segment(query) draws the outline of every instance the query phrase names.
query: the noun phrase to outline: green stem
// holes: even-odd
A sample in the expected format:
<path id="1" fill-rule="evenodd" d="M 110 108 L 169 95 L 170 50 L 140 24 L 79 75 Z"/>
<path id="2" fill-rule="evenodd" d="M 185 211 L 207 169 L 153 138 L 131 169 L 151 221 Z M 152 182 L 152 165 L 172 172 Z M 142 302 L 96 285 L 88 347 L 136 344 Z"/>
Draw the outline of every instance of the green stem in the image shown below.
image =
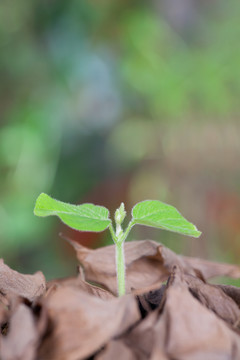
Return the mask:
<path id="1" fill-rule="evenodd" d="M 111 223 L 109 226 L 109 229 L 115 244 L 116 262 L 116 268 L 118 284 L 118 295 L 121 296 L 125 294 L 125 269 L 124 248 L 124 244 L 125 240 L 134 224 L 135 223 L 131 220 L 125 232 L 119 231 L 115 232 L 113 227 Z"/>
<path id="2" fill-rule="evenodd" d="M 116 246 L 116 260 L 117 270 L 118 288 L 118 295 L 121 296 L 125 294 L 125 270 L 124 251 L 124 242 L 117 242 L 115 246 Z"/>

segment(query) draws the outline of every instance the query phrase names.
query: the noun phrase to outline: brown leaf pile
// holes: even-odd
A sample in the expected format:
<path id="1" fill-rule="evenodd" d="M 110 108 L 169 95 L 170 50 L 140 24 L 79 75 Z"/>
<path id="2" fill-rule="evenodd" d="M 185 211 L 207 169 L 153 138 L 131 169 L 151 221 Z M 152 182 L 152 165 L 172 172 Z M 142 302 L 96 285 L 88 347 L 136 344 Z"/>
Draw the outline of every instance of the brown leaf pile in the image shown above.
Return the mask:
<path id="1" fill-rule="evenodd" d="M 1 260 L 0 265 L 0 321 L 1 325 L 0 344 L 0 360 L 79 360 L 83 359 L 108 360 L 146 360 L 240 360 L 240 289 L 233 286 L 208 284 L 206 279 L 218 275 L 240 278 L 240 267 L 180 256 L 154 241 L 126 242 L 125 248 L 127 287 L 127 295 L 120 298 L 116 298 L 116 280 L 114 246 L 91 250 L 71 241 L 80 262 L 78 277 L 54 280 L 46 284 L 43 274 L 39 272 L 33 275 L 23 275 L 11 269 Z M 91 285 L 88 281 L 94 282 L 100 286 Z"/>

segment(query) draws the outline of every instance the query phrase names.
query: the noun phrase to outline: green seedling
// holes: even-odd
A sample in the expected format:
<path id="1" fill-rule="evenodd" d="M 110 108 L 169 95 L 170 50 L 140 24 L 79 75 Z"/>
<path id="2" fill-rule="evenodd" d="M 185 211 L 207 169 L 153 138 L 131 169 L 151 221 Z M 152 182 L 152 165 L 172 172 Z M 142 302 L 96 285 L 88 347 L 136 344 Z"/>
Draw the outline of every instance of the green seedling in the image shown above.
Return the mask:
<path id="1" fill-rule="evenodd" d="M 124 249 L 124 243 L 132 227 L 137 224 L 163 229 L 198 238 L 201 234 L 193 224 L 189 222 L 172 206 L 156 200 L 148 200 L 137 203 L 132 210 L 132 218 L 124 230 L 122 226 L 124 220 L 126 216 L 126 213 L 123 202 L 115 212 L 114 220 L 115 226 L 109 216 L 109 210 L 103 206 L 99 206 L 87 203 L 79 205 L 74 205 L 55 200 L 46 194 L 42 193 L 37 199 L 34 211 L 35 215 L 43 217 L 53 215 L 57 216 L 66 224 L 72 228 L 81 231 L 101 232 L 108 228 L 115 244 L 116 258 L 116 268 L 118 283 L 118 296 L 125 295 L 125 272 Z"/>

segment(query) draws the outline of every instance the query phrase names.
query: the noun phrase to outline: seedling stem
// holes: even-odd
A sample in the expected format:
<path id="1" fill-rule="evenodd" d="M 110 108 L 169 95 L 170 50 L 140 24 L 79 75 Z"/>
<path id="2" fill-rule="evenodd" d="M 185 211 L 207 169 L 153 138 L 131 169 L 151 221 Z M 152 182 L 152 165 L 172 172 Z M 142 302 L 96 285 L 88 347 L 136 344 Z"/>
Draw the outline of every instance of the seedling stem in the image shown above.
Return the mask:
<path id="1" fill-rule="evenodd" d="M 116 231 L 114 231 L 112 224 L 109 225 L 109 229 L 112 236 L 112 238 L 115 244 L 116 262 L 116 268 L 118 283 L 118 295 L 121 296 L 125 294 L 125 268 L 124 247 L 124 243 L 134 223 L 133 221 L 130 221 L 125 231 L 123 231 L 122 226 L 122 222 L 123 222 L 126 215 L 125 208 L 123 203 L 121 203 L 120 207 L 116 210 L 115 215 Z"/>

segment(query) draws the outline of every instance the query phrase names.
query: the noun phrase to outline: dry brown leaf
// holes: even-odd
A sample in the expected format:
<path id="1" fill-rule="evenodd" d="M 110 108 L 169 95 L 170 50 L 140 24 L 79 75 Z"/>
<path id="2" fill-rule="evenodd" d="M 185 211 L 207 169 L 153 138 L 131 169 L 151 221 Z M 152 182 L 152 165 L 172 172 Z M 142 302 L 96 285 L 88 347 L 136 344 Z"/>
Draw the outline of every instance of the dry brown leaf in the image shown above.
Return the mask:
<path id="1" fill-rule="evenodd" d="M 208 279 L 217 276 L 225 276 L 235 278 L 240 278 L 240 266 L 236 265 L 215 262 L 197 258 L 193 257 L 189 257 L 175 254 L 173 251 L 167 248 L 162 245 L 158 245 L 158 253 L 156 256 L 163 265 L 171 273 L 173 266 L 177 266 L 183 270 L 187 274 L 191 274 L 198 277 L 202 279 Z"/>
<path id="2" fill-rule="evenodd" d="M 163 311 L 158 321 L 154 326 L 154 338 L 153 353 L 158 349 L 165 352 L 166 356 L 171 359 L 186 360 L 203 360 L 207 359 L 216 360 L 236 360 L 240 358 L 240 337 L 228 327 L 223 320 L 220 319 L 212 312 L 199 303 L 190 293 L 185 286 L 178 283 L 168 288 L 166 292 L 166 299 Z"/>
<path id="3" fill-rule="evenodd" d="M 56 287 L 45 300 L 45 306 L 47 310 L 52 330 L 45 339 L 41 347 L 38 360 L 78 360 L 83 359 L 101 349 L 109 340 L 125 331 L 140 319 L 140 315 L 135 298 L 131 295 L 107 300 L 103 300 L 87 293 L 74 287 L 65 286 L 63 287 Z"/>
<path id="4" fill-rule="evenodd" d="M 206 279 L 212 278 L 218 276 L 224 276 L 234 278 L 240 278 L 240 266 L 231 264 L 214 262 L 202 259 L 192 257 L 188 257 L 182 256 L 187 267 L 191 267 L 195 270 L 200 271 L 203 276 Z"/>
<path id="5" fill-rule="evenodd" d="M 46 286 L 45 278 L 43 274 L 39 271 L 32 275 L 28 275 L 22 274 L 10 268 L 6 265 L 2 259 L 0 259 L 0 292 L 5 295 L 13 293 L 26 298 L 30 301 L 34 300 L 45 292 Z"/>
<path id="6" fill-rule="evenodd" d="M 31 309 L 24 304 L 23 303 L 19 303 L 12 316 L 10 320 L 9 330 L 6 335 L 2 335 L 0 338 L 0 356 L 1 360 L 34 360 L 36 357 L 36 350 L 38 343 L 39 339 L 39 335 L 34 319 Z"/>
<path id="7" fill-rule="evenodd" d="M 99 287 L 91 284 L 87 282 L 83 279 L 83 275 L 81 270 L 78 276 L 76 277 L 66 278 L 53 280 L 48 282 L 47 285 L 47 289 L 46 298 L 48 295 L 48 293 L 52 291 L 52 288 L 59 287 L 57 286 L 63 287 L 67 286 L 82 290 L 91 295 L 93 295 L 104 300 L 108 300 L 116 297 L 111 293 L 110 292 Z"/>
<path id="8" fill-rule="evenodd" d="M 220 264 L 195 258 L 184 257 L 175 253 L 156 242 L 149 240 L 144 241 L 133 241 L 125 244 L 126 278 L 126 290 L 128 294 L 133 289 L 139 289 L 148 287 L 166 280 L 172 271 L 173 266 L 177 265 L 186 273 L 194 275 L 203 278 L 207 278 L 218 275 L 224 276 L 240 277 L 240 266 L 225 264 Z M 86 280 L 95 282 L 104 286 L 113 293 L 117 295 L 117 286 L 115 264 L 115 250 L 113 245 L 93 250 L 85 247 L 75 242 L 67 240 L 72 244 L 76 251 L 78 259 L 83 266 L 85 271 Z"/>
<path id="9" fill-rule="evenodd" d="M 150 285 L 167 278 L 168 272 L 164 268 L 160 269 L 158 260 L 149 258 L 147 256 L 154 256 L 157 252 L 155 243 L 151 241 L 142 241 L 140 242 L 129 242 L 124 245 L 125 249 L 126 281 L 126 289 L 127 293 L 130 293 L 132 288 L 138 289 L 144 286 Z M 77 258 L 84 267 L 85 275 L 87 281 L 92 281 L 100 284 L 106 287 L 108 290 L 117 295 L 117 287 L 115 263 L 115 249 L 113 245 L 93 250 L 85 247 L 73 241 L 69 241 L 75 249 L 77 254 Z"/>
<path id="10" fill-rule="evenodd" d="M 185 274 L 179 268 L 175 267 L 171 275 L 168 283 L 168 287 L 177 284 L 185 285 L 196 299 L 200 301 L 202 305 L 211 310 L 221 318 L 230 324 L 237 326 L 240 320 L 240 310 L 238 306 L 231 297 L 230 297 L 218 286 L 210 284 L 204 283 L 202 280 L 191 275 Z"/>

